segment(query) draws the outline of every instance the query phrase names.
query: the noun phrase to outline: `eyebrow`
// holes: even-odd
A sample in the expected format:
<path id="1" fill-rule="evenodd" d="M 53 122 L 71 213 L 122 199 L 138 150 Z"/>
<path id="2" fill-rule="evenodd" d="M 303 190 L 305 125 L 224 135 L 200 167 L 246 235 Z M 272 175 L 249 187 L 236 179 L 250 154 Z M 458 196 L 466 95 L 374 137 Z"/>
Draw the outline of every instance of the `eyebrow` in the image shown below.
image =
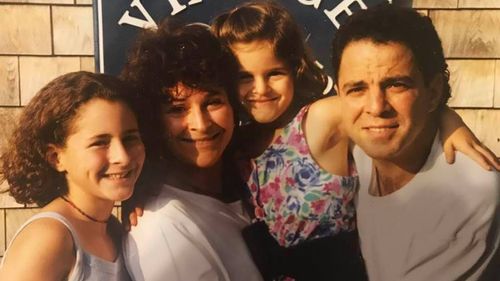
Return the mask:
<path id="1" fill-rule="evenodd" d="M 389 85 L 396 82 L 401 81 L 402 81 L 411 85 L 415 84 L 414 83 L 414 79 L 407 75 L 398 75 L 389 77 L 383 79 L 380 83 L 383 86 Z M 345 91 L 349 88 L 362 87 L 367 85 L 367 83 L 361 80 L 359 81 L 350 81 L 343 84 L 342 90 Z"/>
<path id="2" fill-rule="evenodd" d="M 108 134 L 98 134 L 100 135 L 96 135 L 89 138 L 89 140 L 95 140 L 99 139 L 108 138 L 112 135 Z M 130 129 L 123 132 L 123 135 L 133 134 L 138 133 L 140 133 L 139 129 Z"/>
<path id="3" fill-rule="evenodd" d="M 266 70 L 266 72 L 277 71 L 285 71 L 289 72 L 290 70 L 290 68 L 285 65 L 281 66 L 278 66 L 272 67 Z M 242 73 L 249 73 L 251 72 L 245 69 L 241 68 L 237 71 L 241 74 Z"/>
<path id="4" fill-rule="evenodd" d="M 401 75 L 399 76 L 393 76 L 382 80 L 381 84 L 383 85 L 387 85 L 395 82 L 402 81 L 409 84 L 413 85 L 414 83 L 414 79 L 407 75 Z"/>
<path id="5" fill-rule="evenodd" d="M 225 94 L 225 90 L 221 88 L 222 89 L 206 89 L 202 91 L 204 91 L 207 98 L 209 98 L 215 96 L 224 96 Z M 171 97 L 170 102 L 171 104 L 176 103 L 184 102 L 188 97 L 192 95 L 192 94 L 189 95 L 181 97 Z"/>

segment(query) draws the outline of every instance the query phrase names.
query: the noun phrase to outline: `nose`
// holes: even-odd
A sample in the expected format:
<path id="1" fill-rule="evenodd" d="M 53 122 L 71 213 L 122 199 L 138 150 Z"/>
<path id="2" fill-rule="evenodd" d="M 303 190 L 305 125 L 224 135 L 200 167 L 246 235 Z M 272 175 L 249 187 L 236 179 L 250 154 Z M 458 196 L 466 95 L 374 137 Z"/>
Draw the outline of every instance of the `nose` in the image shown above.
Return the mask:
<path id="1" fill-rule="evenodd" d="M 110 163 L 119 164 L 128 164 L 130 161 L 130 156 L 129 152 L 123 142 L 119 140 L 118 140 L 111 142 L 110 147 L 108 152 L 109 158 Z"/>
<path id="2" fill-rule="evenodd" d="M 389 104 L 387 100 L 387 96 L 385 94 L 383 90 L 377 87 L 377 88 L 371 90 L 367 96 L 366 97 L 366 102 L 365 109 L 368 114 L 375 116 L 379 116 L 383 115 L 383 113 L 389 110 Z"/>
<path id="3" fill-rule="evenodd" d="M 192 110 L 191 110 L 189 114 L 188 115 L 188 126 L 190 131 L 199 131 L 203 132 L 207 130 L 212 124 L 212 121 L 210 117 L 207 112 L 200 108 L 196 108 Z"/>
<path id="4" fill-rule="evenodd" d="M 267 80 L 263 77 L 257 77 L 256 79 L 255 77 L 253 88 L 253 93 L 257 94 L 262 95 L 266 93 L 268 89 L 268 85 Z"/>

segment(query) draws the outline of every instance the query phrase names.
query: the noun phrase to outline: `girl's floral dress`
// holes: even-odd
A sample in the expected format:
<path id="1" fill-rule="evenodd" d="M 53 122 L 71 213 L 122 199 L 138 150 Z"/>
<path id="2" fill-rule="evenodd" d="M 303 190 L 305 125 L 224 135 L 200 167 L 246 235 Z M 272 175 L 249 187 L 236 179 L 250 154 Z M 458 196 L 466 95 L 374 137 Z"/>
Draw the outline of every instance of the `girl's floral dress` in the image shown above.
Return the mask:
<path id="1" fill-rule="evenodd" d="M 355 229 L 355 209 L 353 201 L 358 184 L 358 178 L 353 161 L 350 158 L 349 167 L 349 176 L 341 176 L 333 175 L 324 170 L 314 161 L 309 150 L 302 127 L 302 123 L 309 107 L 305 106 L 282 131 L 268 148 L 258 158 L 251 160 L 251 169 L 246 181 L 252 195 L 257 220 L 263 220 L 267 225 L 272 236 L 278 241 L 281 246 L 287 247 L 295 245 L 305 240 L 331 236 L 343 231 L 351 231 Z"/>

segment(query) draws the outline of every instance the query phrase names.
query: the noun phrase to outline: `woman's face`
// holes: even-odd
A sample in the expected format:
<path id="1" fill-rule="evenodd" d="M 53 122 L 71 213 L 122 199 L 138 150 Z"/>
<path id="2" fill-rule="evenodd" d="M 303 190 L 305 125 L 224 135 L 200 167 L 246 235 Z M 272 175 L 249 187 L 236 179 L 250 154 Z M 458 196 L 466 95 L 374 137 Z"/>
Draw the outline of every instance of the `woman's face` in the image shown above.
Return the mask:
<path id="1" fill-rule="evenodd" d="M 267 41 L 255 41 L 248 43 L 236 43 L 231 45 L 231 48 L 238 60 L 240 65 L 239 76 L 239 99 L 246 111 L 259 123 L 269 123 L 274 121 L 283 115 L 289 107 L 292 101 L 294 93 L 294 82 L 292 72 L 286 64 L 275 56 L 273 46 Z"/>
<path id="2" fill-rule="evenodd" d="M 232 107 L 230 105 L 226 94 L 224 90 L 213 91 L 209 92 L 202 90 L 190 88 L 181 83 L 168 90 L 172 98 L 170 102 L 162 106 L 163 116 L 163 122 L 166 136 L 165 136 L 169 157 L 174 158 L 187 164 L 196 166 L 201 168 L 206 167 L 210 167 L 219 162 L 224 151 L 231 139 L 234 128 L 234 119 Z"/>

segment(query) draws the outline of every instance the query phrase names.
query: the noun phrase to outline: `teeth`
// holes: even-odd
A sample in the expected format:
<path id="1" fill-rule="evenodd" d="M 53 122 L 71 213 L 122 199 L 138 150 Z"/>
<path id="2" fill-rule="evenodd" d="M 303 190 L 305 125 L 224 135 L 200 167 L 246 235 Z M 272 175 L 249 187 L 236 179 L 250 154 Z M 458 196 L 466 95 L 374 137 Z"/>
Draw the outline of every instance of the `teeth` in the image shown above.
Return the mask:
<path id="1" fill-rule="evenodd" d="M 370 131 L 379 132 L 381 132 L 392 129 L 393 128 L 369 128 Z"/>
<path id="2" fill-rule="evenodd" d="M 116 179 L 120 179 L 125 178 L 128 174 L 128 172 L 123 172 L 125 173 L 108 174 L 107 177 L 114 180 Z"/>

